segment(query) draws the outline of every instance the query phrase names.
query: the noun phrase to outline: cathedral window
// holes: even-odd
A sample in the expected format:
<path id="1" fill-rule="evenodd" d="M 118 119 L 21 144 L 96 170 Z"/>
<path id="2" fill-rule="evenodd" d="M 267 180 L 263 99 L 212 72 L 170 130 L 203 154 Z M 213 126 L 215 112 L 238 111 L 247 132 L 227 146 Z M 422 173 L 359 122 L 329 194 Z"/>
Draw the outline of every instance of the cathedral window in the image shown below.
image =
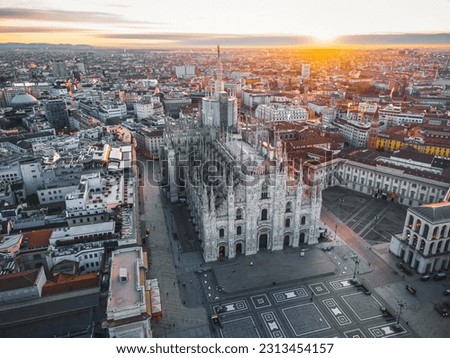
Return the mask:
<path id="1" fill-rule="evenodd" d="M 261 199 L 267 199 L 268 197 L 268 186 L 267 182 L 265 182 L 262 184 L 261 195 Z"/>
<path id="2" fill-rule="evenodd" d="M 242 209 L 238 208 L 236 211 L 236 220 L 242 220 Z"/>
<path id="3" fill-rule="evenodd" d="M 289 201 L 286 205 L 286 213 L 288 213 L 292 211 L 292 203 L 290 202 Z"/>
<path id="4" fill-rule="evenodd" d="M 267 220 L 267 209 L 263 209 L 261 212 L 261 220 Z"/>
<path id="5" fill-rule="evenodd" d="M 219 237 L 223 238 L 224 236 L 224 230 L 222 227 L 219 231 Z"/>
<path id="6" fill-rule="evenodd" d="M 302 216 L 301 219 L 301 225 L 305 225 L 306 221 L 306 216 Z"/>
<path id="7" fill-rule="evenodd" d="M 241 235 L 242 231 L 242 227 L 241 226 L 237 226 L 236 230 L 236 234 L 239 235 Z"/>
<path id="8" fill-rule="evenodd" d="M 290 220 L 288 217 L 285 221 L 285 226 L 286 228 L 290 227 Z"/>

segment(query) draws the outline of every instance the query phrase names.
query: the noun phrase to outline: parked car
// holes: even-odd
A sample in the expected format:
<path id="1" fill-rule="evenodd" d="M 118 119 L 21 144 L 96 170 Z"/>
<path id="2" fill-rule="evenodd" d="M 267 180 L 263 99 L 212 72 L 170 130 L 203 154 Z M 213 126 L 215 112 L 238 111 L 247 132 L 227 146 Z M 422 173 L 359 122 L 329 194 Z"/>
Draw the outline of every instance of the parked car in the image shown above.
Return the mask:
<path id="1" fill-rule="evenodd" d="M 435 309 L 440 315 L 444 317 L 448 317 L 448 312 L 447 308 L 443 307 L 445 306 L 439 305 L 435 305 Z"/>
<path id="2" fill-rule="evenodd" d="M 443 291 L 443 294 L 447 296 L 450 295 L 450 289 L 445 289 L 447 290 Z"/>
<path id="3" fill-rule="evenodd" d="M 431 276 L 429 275 L 424 275 L 420 277 L 421 282 L 422 281 L 426 281 L 430 280 Z"/>
<path id="4" fill-rule="evenodd" d="M 386 307 L 382 306 L 381 305 L 380 310 L 381 312 L 383 317 L 385 317 L 388 321 L 396 318 L 393 315 Z"/>
<path id="5" fill-rule="evenodd" d="M 438 272 L 433 276 L 433 280 L 437 281 L 439 280 L 443 280 L 447 277 L 445 273 L 442 272 Z"/>
<path id="6" fill-rule="evenodd" d="M 407 291 L 413 295 L 415 295 L 417 291 L 416 289 L 411 286 L 412 285 L 407 284 L 406 287 Z"/>

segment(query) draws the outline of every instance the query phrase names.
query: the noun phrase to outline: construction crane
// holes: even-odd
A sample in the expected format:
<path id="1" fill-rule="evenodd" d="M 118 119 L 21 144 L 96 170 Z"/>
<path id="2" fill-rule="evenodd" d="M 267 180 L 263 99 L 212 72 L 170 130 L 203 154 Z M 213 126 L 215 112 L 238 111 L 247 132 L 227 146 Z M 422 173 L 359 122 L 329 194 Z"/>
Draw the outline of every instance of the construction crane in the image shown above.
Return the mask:
<path id="1" fill-rule="evenodd" d="M 75 109 L 75 103 L 74 99 L 73 90 L 74 88 L 77 89 L 77 86 L 78 80 L 73 81 L 71 80 L 67 80 L 65 83 L 65 85 L 67 89 L 69 92 L 71 99 L 71 104 L 73 109 Z"/>

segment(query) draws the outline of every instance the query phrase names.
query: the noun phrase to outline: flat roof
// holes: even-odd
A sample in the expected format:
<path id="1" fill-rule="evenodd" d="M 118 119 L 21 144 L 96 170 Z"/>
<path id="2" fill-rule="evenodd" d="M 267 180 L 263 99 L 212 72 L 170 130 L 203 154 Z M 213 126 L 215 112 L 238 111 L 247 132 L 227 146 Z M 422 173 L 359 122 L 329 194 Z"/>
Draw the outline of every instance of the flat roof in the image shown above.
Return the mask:
<path id="1" fill-rule="evenodd" d="M 92 235 L 105 232 L 114 231 L 114 225 L 115 225 L 114 221 L 107 221 L 109 222 L 93 223 L 85 225 L 81 225 L 72 227 L 54 228 L 49 240 L 52 245 L 55 240 L 62 239 L 66 238 L 67 240 L 71 239 L 75 236 Z"/>
<path id="2" fill-rule="evenodd" d="M 144 287 L 140 286 L 140 280 L 138 272 L 139 263 L 137 262 L 143 259 L 141 247 L 133 247 L 124 249 L 117 250 L 112 253 L 112 261 L 110 279 L 110 295 L 107 308 L 108 311 L 118 311 L 132 306 L 136 307 L 143 303 L 142 300 L 144 291 Z M 121 276 L 126 272 L 127 276 L 127 280 L 121 280 Z"/>

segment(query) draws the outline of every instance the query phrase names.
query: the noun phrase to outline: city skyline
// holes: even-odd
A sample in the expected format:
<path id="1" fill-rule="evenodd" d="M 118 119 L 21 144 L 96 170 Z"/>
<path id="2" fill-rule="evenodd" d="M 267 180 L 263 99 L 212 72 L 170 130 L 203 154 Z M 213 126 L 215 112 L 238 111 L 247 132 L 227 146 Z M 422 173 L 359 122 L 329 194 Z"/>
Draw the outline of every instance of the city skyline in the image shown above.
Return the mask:
<path id="1" fill-rule="evenodd" d="M 450 9 L 450 0 L 435 0 L 431 9 L 428 3 L 421 0 L 407 1 L 368 0 L 362 1 L 348 0 L 337 2 L 323 0 L 311 1 L 299 1 L 283 0 L 275 5 L 268 1 L 247 1 L 242 3 L 235 0 L 225 2 L 215 2 L 200 0 L 187 3 L 174 0 L 156 4 L 138 0 L 131 5 L 121 1 L 111 0 L 95 3 L 83 0 L 73 3 L 61 4 L 53 0 L 46 0 L 32 4 L 27 1 L 7 1 L 0 4 L 0 43 L 17 42 L 21 43 L 84 44 L 101 47 L 147 48 L 152 47 L 194 47 L 209 46 L 219 43 L 229 46 L 287 46 L 409 44 L 431 44 L 448 45 L 450 41 L 450 30 L 447 17 Z"/>

